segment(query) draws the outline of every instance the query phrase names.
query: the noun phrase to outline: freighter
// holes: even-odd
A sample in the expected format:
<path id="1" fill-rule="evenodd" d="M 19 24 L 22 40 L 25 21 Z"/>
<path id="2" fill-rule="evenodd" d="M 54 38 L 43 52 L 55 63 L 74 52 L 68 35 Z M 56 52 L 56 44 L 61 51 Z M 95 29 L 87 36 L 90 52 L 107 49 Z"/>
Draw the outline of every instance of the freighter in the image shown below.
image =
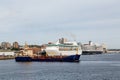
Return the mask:
<path id="1" fill-rule="evenodd" d="M 54 61 L 69 62 L 79 62 L 80 58 L 80 57 L 82 53 L 81 47 L 76 43 L 78 42 L 73 41 L 75 42 L 63 41 L 60 40 L 55 43 L 52 43 L 46 44 L 44 48 L 43 47 L 40 52 L 39 50 L 35 55 L 33 49 L 27 48 L 29 47 L 23 48 L 25 49 L 20 52 L 20 54 L 19 52 L 15 58 L 15 59 L 17 62 L 21 62 L 36 61 L 43 61 L 47 62 L 51 61 L 50 62 Z"/>

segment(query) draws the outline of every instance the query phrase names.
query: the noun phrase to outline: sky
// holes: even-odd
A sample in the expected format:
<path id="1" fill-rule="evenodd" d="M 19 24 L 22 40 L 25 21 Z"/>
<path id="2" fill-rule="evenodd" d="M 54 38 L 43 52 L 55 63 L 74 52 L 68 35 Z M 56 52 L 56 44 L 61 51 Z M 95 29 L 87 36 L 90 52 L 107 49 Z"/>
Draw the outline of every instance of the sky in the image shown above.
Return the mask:
<path id="1" fill-rule="evenodd" d="M 45 44 L 45 43 L 57 41 L 58 39 L 62 37 L 66 38 L 70 40 L 75 40 L 84 44 L 84 43 L 88 43 L 88 41 L 92 41 L 96 43 L 102 43 L 106 44 L 108 48 L 115 48 L 120 49 L 120 0 L 0 0 L 0 42 L 6 41 L 8 42 L 12 42 L 17 41 L 21 44 L 23 44 L 26 42 L 29 44 Z"/>

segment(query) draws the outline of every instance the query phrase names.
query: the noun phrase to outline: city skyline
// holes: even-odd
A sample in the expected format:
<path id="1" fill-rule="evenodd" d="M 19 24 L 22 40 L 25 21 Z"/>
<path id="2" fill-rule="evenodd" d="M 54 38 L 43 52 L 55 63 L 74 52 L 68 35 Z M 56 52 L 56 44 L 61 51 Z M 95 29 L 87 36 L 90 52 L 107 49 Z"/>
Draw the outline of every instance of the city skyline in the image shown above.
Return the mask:
<path id="1" fill-rule="evenodd" d="M 4 41 L 8 42 L 12 42 L 16 41 L 20 44 L 24 44 L 26 42 L 30 44 L 38 44 L 38 45 L 47 43 L 50 41 L 55 41 L 62 37 L 72 40 L 75 40 L 82 43 L 88 43 L 88 41 L 92 41 L 96 43 L 104 43 L 106 44 L 108 48 L 115 48 L 119 49 L 120 47 L 120 35 L 119 37 L 120 31 L 120 9 L 119 11 L 120 4 L 119 6 L 120 2 L 119 0 L 86 0 L 82 1 L 78 0 L 74 1 L 75 0 L 62 0 L 58 1 L 54 0 L 51 1 L 47 0 L 41 1 L 43 0 L 22 0 L 18 1 L 14 0 L 9 0 L 5 1 L 0 1 L 0 38 L 0 42 L 4 42 Z"/>

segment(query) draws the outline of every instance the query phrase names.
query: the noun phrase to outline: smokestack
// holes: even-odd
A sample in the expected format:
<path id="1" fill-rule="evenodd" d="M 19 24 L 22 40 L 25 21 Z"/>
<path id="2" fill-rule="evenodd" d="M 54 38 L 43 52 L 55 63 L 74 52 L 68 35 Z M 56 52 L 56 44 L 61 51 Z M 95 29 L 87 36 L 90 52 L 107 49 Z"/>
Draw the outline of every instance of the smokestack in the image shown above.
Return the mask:
<path id="1" fill-rule="evenodd" d="M 91 45 L 92 41 L 89 41 L 89 45 Z"/>

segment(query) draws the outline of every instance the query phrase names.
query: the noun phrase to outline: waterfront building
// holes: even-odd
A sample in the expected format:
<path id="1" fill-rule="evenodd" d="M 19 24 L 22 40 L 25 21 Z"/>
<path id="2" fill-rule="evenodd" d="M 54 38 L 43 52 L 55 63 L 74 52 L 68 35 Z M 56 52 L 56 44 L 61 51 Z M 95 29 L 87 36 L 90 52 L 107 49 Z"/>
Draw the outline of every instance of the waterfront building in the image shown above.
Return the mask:
<path id="1" fill-rule="evenodd" d="M 18 42 L 13 42 L 13 48 L 17 48 L 18 50 L 19 46 Z"/>
<path id="2" fill-rule="evenodd" d="M 61 38 L 60 40 L 59 38 L 59 43 L 63 44 L 68 41 L 66 38 Z"/>
<path id="3" fill-rule="evenodd" d="M 11 48 L 11 44 L 8 42 L 2 42 L 1 44 L 1 48 L 4 49 L 10 49 Z"/>
<path id="4" fill-rule="evenodd" d="M 16 54 L 13 52 L 0 52 L 0 56 L 14 56 Z"/>

